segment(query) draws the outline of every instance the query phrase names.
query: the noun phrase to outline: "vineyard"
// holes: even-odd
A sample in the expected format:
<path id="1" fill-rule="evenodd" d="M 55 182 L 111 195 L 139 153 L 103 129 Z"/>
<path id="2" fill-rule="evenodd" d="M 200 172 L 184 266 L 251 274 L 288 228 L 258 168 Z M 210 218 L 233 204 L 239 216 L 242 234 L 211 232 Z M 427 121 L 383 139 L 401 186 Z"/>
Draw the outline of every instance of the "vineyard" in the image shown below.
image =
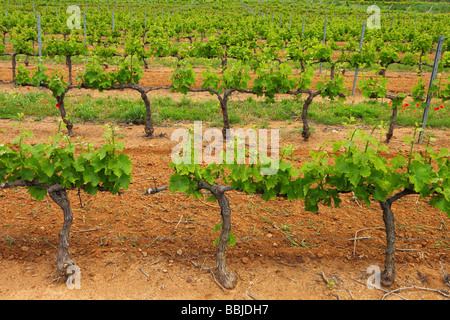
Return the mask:
<path id="1" fill-rule="evenodd" d="M 447 3 L 386 2 L 378 7 L 364 2 L 340 1 L 313 3 L 308 1 L 78 1 L 18 1 L 0 1 L 0 202 L 0 298 L 60 299 L 67 297 L 86 299 L 311 299 L 448 298 L 450 187 L 450 107 L 450 23 Z M 215 132 L 229 145 L 240 147 L 248 157 L 252 142 L 248 132 L 258 129 L 279 130 L 280 148 L 254 163 L 239 163 L 237 151 L 227 155 L 227 162 L 197 163 L 195 157 L 208 150 L 206 133 Z M 187 131 L 181 162 L 173 161 L 173 149 L 181 144 L 171 138 L 180 129 Z M 68 290 L 65 283 L 74 265 L 81 270 L 81 290 Z M 367 289 L 368 266 L 381 266 L 379 289 Z M 194 145 L 197 120 L 203 123 L 204 144 Z M 230 132 L 244 133 L 243 146 Z M 215 149 L 215 157 L 223 151 L 221 146 Z"/>

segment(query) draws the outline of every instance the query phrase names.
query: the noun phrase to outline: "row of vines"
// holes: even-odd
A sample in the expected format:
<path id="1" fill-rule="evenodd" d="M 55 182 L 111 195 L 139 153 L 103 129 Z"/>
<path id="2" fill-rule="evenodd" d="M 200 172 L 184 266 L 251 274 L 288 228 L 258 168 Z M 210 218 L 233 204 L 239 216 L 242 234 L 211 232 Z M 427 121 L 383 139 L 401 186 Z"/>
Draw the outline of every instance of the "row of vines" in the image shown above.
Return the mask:
<path id="1" fill-rule="evenodd" d="M 95 5 L 88 11 L 87 30 L 66 30 L 64 26 L 67 16 L 50 12 L 42 15 L 43 46 L 41 55 L 35 50 L 38 37 L 35 12 L 29 10 L 10 12 L 1 16 L 3 31 L 1 54 L 12 57 L 12 81 L 1 80 L 15 85 L 43 87 L 52 91 L 69 135 L 58 134 L 48 143 L 27 144 L 26 139 L 32 134 L 20 128 L 20 136 L 9 144 L 0 144 L 0 188 L 25 187 L 33 198 L 40 201 L 47 194 L 64 212 L 64 223 L 59 235 L 57 270 L 62 276 L 73 262 L 69 252 L 69 235 L 73 216 L 66 190 L 78 189 L 92 195 L 98 192 L 119 193 L 129 187 L 132 177 L 132 161 L 122 152 L 124 145 L 116 141 L 113 126 L 106 132 L 104 144 L 99 148 L 71 141 L 73 126 L 67 116 L 64 100 L 69 90 L 84 88 L 98 91 L 128 89 L 139 91 L 146 108 L 145 135 L 154 136 L 149 91 L 168 90 L 185 94 L 192 92 L 208 92 L 217 98 L 223 115 L 223 136 L 230 129 L 228 102 L 232 93 L 255 95 L 273 101 L 277 94 L 287 94 L 302 100 L 303 139 L 309 140 L 308 108 L 316 97 L 345 100 L 349 95 L 344 86 L 343 73 L 358 68 L 375 71 L 358 83 L 364 97 L 374 99 L 387 98 L 392 106 L 392 118 L 386 141 L 392 137 L 397 109 L 410 99 L 415 103 L 424 102 L 429 93 L 444 101 L 450 99 L 450 87 L 442 76 L 429 88 L 422 77 L 425 70 L 433 66 L 427 55 L 433 53 L 438 35 L 445 34 L 440 71 L 450 66 L 448 30 L 441 29 L 448 19 L 445 15 L 435 15 L 431 24 L 427 16 L 420 16 L 418 23 L 409 18 L 382 24 L 381 29 L 368 30 L 360 51 L 357 44 L 366 15 L 342 10 L 335 15 L 292 7 L 294 18 L 276 21 L 263 5 L 256 8 L 237 1 L 228 8 L 185 5 L 176 8 L 164 17 L 152 7 L 132 13 L 125 9 L 116 16 L 114 31 L 110 24 L 113 10 L 96 10 Z M 419 128 L 404 141 L 411 147 L 408 154 L 387 159 L 388 147 L 373 135 L 376 126 L 371 133 L 349 128 L 347 139 L 333 143 L 332 153 L 321 149 L 310 152 L 312 160 L 295 167 L 291 148 L 282 148 L 277 172 L 268 176 L 261 172 L 272 163 L 241 164 L 235 163 L 202 165 L 173 162 L 169 185 L 148 189 L 147 195 L 168 189 L 198 198 L 203 190 L 208 190 L 221 209 L 222 229 L 217 246 L 217 267 L 222 285 L 231 290 L 237 283 L 237 275 L 226 267 L 225 251 L 230 244 L 231 224 L 231 209 L 226 193 L 233 190 L 260 195 L 263 200 L 278 198 L 304 201 L 305 211 L 317 212 L 319 205 L 340 206 L 341 194 L 352 193 L 366 204 L 377 201 L 382 212 L 387 236 L 385 268 L 382 274 L 382 284 L 389 287 L 395 280 L 395 237 L 394 216 L 390 206 L 398 199 L 413 194 L 429 199 L 429 204 L 450 215 L 450 152 L 446 147 L 433 151 L 430 135 L 422 153 L 414 149 Z M 174 62 L 170 86 L 144 87 L 139 83 L 151 57 L 169 58 Z M 395 63 L 417 69 L 417 82 L 412 91 L 394 95 L 387 91 L 386 69 Z M 69 76 L 60 70 L 48 75 L 44 59 L 65 58 Z M 206 67 L 198 80 L 192 64 L 193 59 L 219 62 L 220 68 Z M 16 64 L 17 55 L 40 58 L 34 68 Z M 75 78 L 72 74 L 73 60 L 81 57 L 88 59 L 84 68 Z M 320 64 L 320 81 L 313 87 L 313 79 Z"/>
<path id="2" fill-rule="evenodd" d="M 198 23 L 198 16 L 194 19 L 185 19 L 185 14 L 167 21 L 156 21 L 140 26 L 138 17 L 133 17 L 137 27 L 124 25 L 112 31 L 94 23 L 90 24 L 85 37 L 81 34 L 82 30 L 70 30 L 66 33 L 50 28 L 44 36 L 41 59 L 61 57 L 65 58 L 68 76 L 61 69 L 50 75 L 39 62 L 33 72 L 28 69 L 28 57 L 39 56 L 36 49 L 37 37 L 36 28 L 26 24 L 35 24 L 33 16 L 25 25 L 13 26 L 17 21 L 10 16 L 5 18 L 3 43 L 7 34 L 11 47 L 11 52 L 6 52 L 6 46 L 0 47 L 0 54 L 11 57 L 12 71 L 12 81 L 0 80 L 7 83 L 49 88 L 53 93 L 71 136 L 72 125 L 66 117 L 64 98 L 69 90 L 79 88 L 98 90 L 134 89 L 140 93 L 146 108 L 146 135 L 151 136 L 154 132 L 148 95 L 150 91 L 164 89 L 183 93 L 204 91 L 210 93 L 218 99 L 223 115 L 223 131 L 230 128 L 227 105 L 230 95 L 237 92 L 261 96 L 273 101 L 275 94 L 288 94 L 305 99 L 302 110 L 303 136 L 306 141 L 310 135 L 307 117 L 308 108 L 315 97 L 345 99 L 349 94 L 345 88 L 343 77 L 346 71 L 358 68 L 373 71 L 361 78 L 358 84 L 363 96 L 374 99 L 386 98 L 391 100 L 392 108 L 391 127 L 387 137 L 387 142 L 392 137 L 397 110 L 408 96 L 413 97 L 413 103 L 426 101 L 428 83 L 423 77 L 423 69 L 433 67 L 429 56 L 434 50 L 438 33 L 428 22 L 412 27 L 406 27 L 408 20 L 400 22 L 402 26 L 389 24 L 379 30 L 366 30 L 362 47 L 358 49 L 356 39 L 361 31 L 355 22 L 355 16 L 344 20 L 340 17 L 334 19 L 320 16 L 280 28 L 261 15 L 252 15 L 244 11 L 243 15 L 231 16 L 226 24 L 215 14 L 207 27 L 192 28 L 186 21 L 192 20 Z M 144 87 L 139 84 L 144 70 L 148 68 L 148 61 L 154 57 L 171 59 L 174 65 L 170 86 Z M 393 65 L 403 65 L 417 71 L 417 83 L 411 91 L 394 95 L 387 92 L 386 70 Z M 449 87 L 443 74 L 429 91 L 445 101 L 449 96 Z M 450 66 L 449 37 L 444 36 L 443 52 L 439 67 L 442 72 Z M 206 67 L 201 79 L 197 79 L 191 62 L 194 58 L 208 61 L 211 65 Z M 85 70 L 73 80 L 73 59 L 86 56 Z M 312 83 L 318 64 L 321 71 L 321 79 L 313 88 Z M 105 12 L 94 14 L 95 21 L 104 21 Z M 17 66 L 17 55 L 25 55 L 24 64 Z M 213 61 L 220 61 L 221 69 L 212 65 Z M 322 73 L 322 64 L 326 64 L 328 70 Z M 434 25 L 442 25 L 445 20 L 441 20 Z M 112 62 L 116 68 L 108 68 Z M 59 21 L 52 28 L 63 23 Z"/>
<path id="3" fill-rule="evenodd" d="M 351 193 L 367 205 L 378 203 L 382 213 L 386 234 L 385 268 L 381 275 L 381 285 L 391 286 L 395 279 L 395 253 L 396 233 L 392 206 L 394 202 L 406 196 L 415 194 L 427 199 L 430 205 L 450 215 L 450 152 L 448 148 L 432 149 L 433 138 L 428 135 L 426 146 L 419 151 L 414 147 L 419 129 L 415 130 L 413 136 L 406 136 L 404 140 L 410 147 L 410 152 L 389 158 L 389 148 L 374 133 L 376 125 L 370 133 L 349 127 L 347 139 L 333 142 L 330 152 L 320 146 L 318 151 L 310 151 L 311 160 L 303 162 L 298 168 L 294 163 L 293 147 L 285 147 L 280 152 L 280 158 L 250 164 L 240 163 L 235 157 L 234 162 L 212 163 L 207 166 L 190 161 L 174 161 L 169 165 L 173 169 L 169 185 L 149 188 L 144 194 L 150 195 L 169 189 L 174 193 L 180 192 L 199 200 L 203 198 L 202 189 L 212 194 L 207 201 L 216 201 L 220 207 L 222 223 L 215 227 L 222 230 L 217 245 L 216 263 L 220 281 L 225 288 L 232 289 L 236 286 L 238 278 L 234 272 L 226 267 L 226 248 L 235 244 L 231 226 L 231 208 L 226 192 L 235 191 L 258 195 L 266 201 L 281 197 L 287 201 L 303 200 L 305 211 L 317 213 L 320 205 L 338 207 L 341 202 L 341 195 Z M 128 188 L 132 180 L 132 163 L 128 155 L 122 153 L 124 144 L 115 140 L 115 128 L 111 126 L 105 134 L 105 142 L 98 148 L 79 142 L 74 143 L 68 136 L 59 133 L 51 138 L 49 142 L 30 144 L 25 141 L 33 134 L 24 129 L 19 121 L 20 136 L 9 144 L 0 144 L 0 188 L 25 187 L 33 198 L 40 202 L 47 195 L 63 210 L 64 220 L 59 236 L 58 256 L 56 262 L 58 274 L 65 277 L 68 267 L 75 264 L 69 251 L 69 239 L 73 216 L 67 190 L 82 190 L 91 195 L 101 192 L 119 194 Z M 273 161 L 277 161 L 277 171 L 267 175 L 265 170 L 272 167 Z M 195 151 L 187 153 L 194 157 Z"/>

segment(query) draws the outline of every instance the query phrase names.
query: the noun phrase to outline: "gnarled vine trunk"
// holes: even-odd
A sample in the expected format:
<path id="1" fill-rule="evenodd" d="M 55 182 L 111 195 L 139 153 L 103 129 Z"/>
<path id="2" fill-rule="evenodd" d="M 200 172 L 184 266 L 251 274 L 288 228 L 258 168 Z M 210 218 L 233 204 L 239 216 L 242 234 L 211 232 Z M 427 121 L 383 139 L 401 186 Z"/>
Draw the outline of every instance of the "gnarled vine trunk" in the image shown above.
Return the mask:
<path id="1" fill-rule="evenodd" d="M 74 265 L 74 261 L 71 259 L 69 249 L 69 235 L 73 219 L 73 215 L 70 206 L 70 202 L 65 188 L 58 184 L 51 185 L 49 186 L 39 182 L 36 178 L 32 181 L 24 180 L 20 179 L 13 182 L 0 184 L 0 188 L 8 188 L 21 186 L 24 187 L 37 186 L 47 188 L 48 193 L 53 201 L 62 209 L 64 216 L 64 222 L 59 234 L 59 239 L 58 254 L 56 262 L 58 273 L 62 276 L 66 276 L 67 267 Z"/>
<path id="2" fill-rule="evenodd" d="M 219 280 L 224 287 L 228 289 L 235 289 L 238 279 L 236 273 L 228 269 L 226 265 L 226 250 L 228 245 L 231 228 L 231 207 L 225 195 L 225 191 L 230 190 L 229 187 L 222 187 L 214 185 L 210 185 L 209 183 L 202 181 L 198 182 L 199 189 L 207 189 L 215 196 L 221 209 L 222 223 L 222 228 L 218 244 L 216 258 L 216 263 L 219 275 Z"/>
<path id="3" fill-rule="evenodd" d="M 381 68 L 378 74 L 379 75 L 383 77 L 387 76 L 386 75 L 387 66 L 383 67 L 382 65 L 383 68 Z"/>
<path id="4" fill-rule="evenodd" d="M 311 134 L 307 118 L 307 115 L 308 109 L 313 100 L 314 96 L 310 94 L 304 103 L 302 110 L 301 117 L 303 124 L 302 136 L 304 140 L 304 141 L 308 141 L 309 138 Z"/>
<path id="5" fill-rule="evenodd" d="M 388 143 L 389 143 L 392 137 L 393 137 L 393 133 L 395 126 L 397 115 L 397 107 L 394 107 L 392 113 L 390 124 L 388 130 L 388 131 L 386 134 L 386 138 L 385 142 Z"/>
<path id="6" fill-rule="evenodd" d="M 17 62 L 16 61 L 16 57 L 17 53 L 13 53 L 12 55 L 11 53 L 12 61 L 12 81 L 15 85 L 16 81 L 15 83 L 16 70 L 16 66 Z"/>
<path id="7" fill-rule="evenodd" d="M 228 96 L 224 94 L 224 98 L 220 100 L 220 104 L 222 112 L 223 118 L 223 127 L 222 131 L 223 139 L 226 140 L 227 138 L 227 132 L 228 132 L 230 128 L 230 124 L 229 119 L 227 106 L 228 100 Z"/>
<path id="8" fill-rule="evenodd" d="M 64 222 L 59 234 L 59 239 L 58 254 L 56 262 L 58 272 L 61 276 L 65 276 L 68 266 L 74 265 L 74 261 L 71 259 L 69 249 L 69 240 L 70 228 L 72 224 L 73 219 L 73 215 L 70 207 L 70 203 L 65 189 L 58 185 L 56 185 L 49 188 L 48 191 L 50 196 L 55 203 L 60 206 L 63 212 L 64 216 Z M 56 192 L 51 189 L 56 187 L 57 188 Z"/>
<path id="9" fill-rule="evenodd" d="M 146 93 L 144 92 L 146 91 L 140 91 L 141 95 L 142 100 L 143 99 L 146 109 L 146 116 L 145 131 L 146 135 L 150 137 L 153 136 L 154 130 L 153 124 L 152 121 L 152 116 L 150 102 Z"/>
<path id="10" fill-rule="evenodd" d="M 68 81 L 69 85 L 72 85 L 72 68 L 71 55 L 67 55 L 66 58 L 66 64 L 68 68 Z"/>
<path id="11" fill-rule="evenodd" d="M 146 91 L 146 89 L 138 84 L 132 83 L 129 83 L 125 84 L 120 84 L 106 90 L 115 90 L 132 89 L 137 91 L 140 93 L 145 105 L 146 111 L 146 119 L 145 126 L 144 130 L 147 137 L 152 137 L 154 133 L 154 128 L 152 120 L 151 104 L 149 99 L 147 93 L 152 90 L 163 88 L 164 87 L 153 88 Z M 167 89 L 169 88 L 164 88 Z"/>
<path id="12" fill-rule="evenodd" d="M 394 220 L 394 216 L 391 209 L 391 201 L 379 201 L 380 205 L 383 211 L 383 220 L 385 225 L 386 235 L 385 263 L 385 268 L 381 274 L 381 284 L 384 286 L 391 286 L 394 281 L 396 272 L 395 267 L 395 245 L 396 237 Z"/>
<path id="13" fill-rule="evenodd" d="M 64 101 L 65 93 L 56 98 L 57 100 L 57 101 L 61 115 L 61 117 L 66 126 L 68 131 L 68 134 L 71 138 L 73 135 L 73 124 L 68 120 L 66 116 L 67 116 L 64 104 Z"/>
<path id="14" fill-rule="evenodd" d="M 143 55 L 142 59 L 144 64 L 144 68 L 147 69 L 148 69 L 148 63 Z"/>
<path id="15" fill-rule="evenodd" d="M 226 267 L 225 256 L 226 258 L 226 250 L 229 240 L 229 236 L 231 229 L 231 209 L 228 200 L 223 192 L 219 193 L 216 192 L 215 195 L 221 208 L 222 223 L 222 229 L 219 240 L 217 251 L 217 255 L 216 259 L 220 282 L 222 283 L 224 287 L 228 289 L 234 289 L 237 283 L 237 275 Z"/>

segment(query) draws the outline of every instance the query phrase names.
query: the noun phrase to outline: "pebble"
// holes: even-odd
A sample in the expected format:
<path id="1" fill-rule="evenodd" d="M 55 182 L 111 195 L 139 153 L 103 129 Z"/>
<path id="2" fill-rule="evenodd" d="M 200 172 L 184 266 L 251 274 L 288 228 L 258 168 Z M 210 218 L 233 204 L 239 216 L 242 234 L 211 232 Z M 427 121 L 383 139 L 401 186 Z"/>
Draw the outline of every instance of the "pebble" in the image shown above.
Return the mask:
<path id="1" fill-rule="evenodd" d="M 240 260 L 245 264 L 247 264 L 249 261 L 250 260 L 246 257 L 244 257 Z"/>

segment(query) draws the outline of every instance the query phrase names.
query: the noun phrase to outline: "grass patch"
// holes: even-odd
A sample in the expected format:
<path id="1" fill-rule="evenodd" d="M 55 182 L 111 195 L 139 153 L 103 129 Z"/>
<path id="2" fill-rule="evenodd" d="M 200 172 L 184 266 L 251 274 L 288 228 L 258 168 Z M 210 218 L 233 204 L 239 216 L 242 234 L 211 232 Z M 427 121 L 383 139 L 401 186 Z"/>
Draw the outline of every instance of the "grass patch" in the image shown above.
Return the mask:
<path id="1" fill-rule="evenodd" d="M 94 98 L 90 94 L 80 96 L 75 94 L 72 97 L 68 96 L 64 101 L 69 118 L 74 122 L 96 122 L 100 123 L 108 121 L 140 125 L 145 124 L 146 114 L 145 106 L 141 98 L 132 98 L 120 96 L 109 96 Z M 351 117 L 359 120 L 361 124 L 372 125 L 378 123 L 389 123 L 392 111 L 386 100 L 371 100 L 364 102 L 343 104 L 337 101 L 313 102 L 310 107 L 308 113 L 309 119 L 316 123 L 321 123 L 329 125 L 336 125 L 348 122 Z M 244 126 L 250 124 L 266 128 L 270 127 L 270 121 L 287 121 L 288 124 L 300 118 L 303 102 L 295 99 L 276 100 L 272 103 L 265 101 L 259 101 L 250 96 L 244 101 L 233 101 L 229 103 L 229 119 L 231 124 Z M 180 101 L 176 101 L 169 97 L 158 97 L 150 100 L 153 120 L 155 125 L 161 125 L 165 123 L 185 121 L 202 121 L 218 127 L 222 127 L 222 116 L 218 102 L 213 96 L 210 100 L 198 100 L 184 96 Z M 37 120 L 47 117 L 60 117 L 59 109 L 55 108 L 56 101 L 49 91 L 31 91 L 24 94 L 13 92 L 0 92 L 0 118 L 13 119 L 20 112 Z M 427 122 L 428 127 L 450 128 L 450 108 L 446 106 L 438 110 L 433 109 L 441 104 L 432 104 Z M 424 106 L 414 106 L 398 109 L 397 125 L 404 126 L 413 126 L 420 121 Z"/>
<path id="2" fill-rule="evenodd" d="M 380 117 L 380 111 L 381 110 L 372 108 L 369 105 L 365 104 L 358 104 L 356 105 L 348 105 L 337 108 L 334 110 L 333 114 L 338 117 L 345 117 L 349 118 L 351 117 L 361 119 L 376 119 Z"/>
<path id="3" fill-rule="evenodd" d="M 30 92 L 26 94 L 19 93 L 13 90 L 12 92 L 0 92 L 0 118 L 9 119 L 14 118 L 21 112 L 28 116 L 35 116 L 39 117 L 50 116 L 57 116 L 60 112 L 55 108 L 56 102 L 52 95 L 46 92 Z"/>

